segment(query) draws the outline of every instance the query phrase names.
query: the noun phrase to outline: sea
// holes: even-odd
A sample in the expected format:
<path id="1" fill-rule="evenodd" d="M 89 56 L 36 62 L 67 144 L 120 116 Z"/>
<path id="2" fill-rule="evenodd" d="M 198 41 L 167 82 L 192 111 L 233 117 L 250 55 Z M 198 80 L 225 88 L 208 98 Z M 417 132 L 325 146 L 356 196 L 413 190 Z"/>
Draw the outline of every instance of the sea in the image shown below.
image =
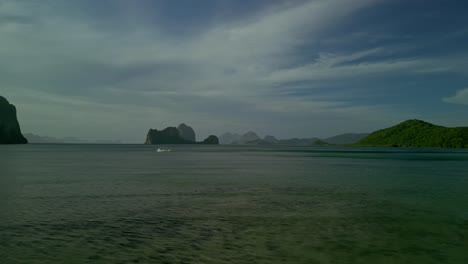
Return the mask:
<path id="1" fill-rule="evenodd" d="M 0 146 L 0 264 L 109 263 L 186 263 L 304 263 L 468 263 L 468 150 L 334 147 L 262 146 L 209 146 L 197 145 L 165 146 L 171 152 L 157 152 L 158 146 L 132 145 L 29 145 Z"/>

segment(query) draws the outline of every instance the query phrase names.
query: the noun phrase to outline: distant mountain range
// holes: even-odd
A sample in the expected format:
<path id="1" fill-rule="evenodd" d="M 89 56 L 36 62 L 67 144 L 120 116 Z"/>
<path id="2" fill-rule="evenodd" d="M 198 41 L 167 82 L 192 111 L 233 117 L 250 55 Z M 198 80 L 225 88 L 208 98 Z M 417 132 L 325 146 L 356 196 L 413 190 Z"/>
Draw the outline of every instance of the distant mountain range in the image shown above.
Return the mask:
<path id="1" fill-rule="evenodd" d="M 247 144 L 248 142 L 252 142 L 258 140 L 260 140 L 260 137 L 254 132 L 250 131 L 242 135 L 237 134 L 233 133 L 226 133 L 220 136 L 219 137 L 220 144 Z"/>
<path id="2" fill-rule="evenodd" d="M 362 133 L 348 133 L 322 139 L 313 137 L 307 138 L 278 139 L 274 136 L 268 135 L 262 138 L 257 133 L 250 131 L 244 134 L 226 133 L 218 137 L 212 136 L 200 143 L 211 144 L 228 144 L 251 145 L 313 145 L 317 146 L 334 145 L 340 145 L 398 147 L 432 147 L 455 148 L 468 148 L 468 127 L 464 127 L 450 128 L 436 125 L 420 120 L 407 120 L 395 126 L 377 131 L 370 134 Z M 160 131 L 156 130 L 152 130 L 152 137 L 149 133 L 147 140 L 147 144 L 195 144 L 195 133 L 192 128 L 184 124 L 180 124 L 177 128 L 172 128 Z M 11 142 L 11 134 L 19 140 L 15 142 L 46 143 L 103 144 L 120 144 L 120 141 L 87 141 L 72 137 L 58 138 L 41 136 L 30 133 L 24 133 L 25 140 L 21 139 L 22 135 L 14 120 L 10 116 L 8 120 L 13 120 L 10 123 L 9 142 Z M 0 123 L 0 134 L 5 132 L 5 116 Z M 163 138 L 172 133 L 175 137 L 171 139 Z M 5 135 L 0 135 L 4 137 L 1 140 L 5 141 Z"/>
<path id="3" fill-rule="evenodd" d="M 340 145 L 353 144 L 366 137 L 368 134 L 363 133 L 359 134 L 348 133 L 324 139 L 320 139 L 315 137 L 309 138 L 300 138 L 282 139 L 278 139 L 274 136 L 268 135 L 262 138 L 254 132 L 250 131 L 244 134 L 237 134 L 228 132 L 224 134 L 219 137 L 220 144 L 229 144 L 252 145 L 328 145 L 332 144 Z"/>
<path id="4" fill-rule="evenodd" d="M 452 148 L 468 148 L 468 127 L 464 127 L 450 128 L 436 125 L 420 120 L 414 119 L 416 120 L 408 120 L 392 127 L 376 131 L 358 142 L 354 145 L 363 146 L 381 146 L 404 147 L 429 147 Z"/>
<path id="5" fill-rule="evenodd" d="M 369 135 L 369 133 L 344 133 L 346 134 L 342 134 L 335 136 L 323 139 L 323 141 L 330 144 L 343 145 L 352 144 L 357 142 L 363 139 Z"/>
<path id="6" fill-rule="evenodd" d="M 317 146 L 338 145 L 399 147 L 429 147 L 452 148 L 468 148 L 468 127 L 460 127 L 450 128 L 436 125 L 420 120 L 414 119 L 405 121 L 397 125 L 368 134 L 362 133 L 358 134 L 354 133 L 343 134 L 323 139 L 315 138 L 304 138 L 278 139 L 274 136 L 268 135 L 262 138 L 254 132 L 250 131 L 244 134 L 226 133 L 220 136 L 219 138 L 213 135 L 201 142 L 196 142 L 196 135 L 194 129 L 185 124 L 181 124 L 177 127 L 169 127 L 160 131 L 156 129 L 150 129 L 146 139 L 145 144 L 239 144 L 266 145 L 313 145 Z M 46 137 L 37 135 L 30 133 L 22 135 L 16 112 L 16 107 L 8 102 L 4 97 L 0 96 L 0 144 L 17 144 L 36 143 L 74 143 L 107 144 L 120 144 L 120 141 L 110 141 L 106 140 L 98 141 L 87 141 L 71 137 L 61 138 Z"/>
<path id="7" fill-rule="evenodd" d="M 89 141 L 80 139 L 73 137 L 58 138 L 45 136 L 41 136 L 31 133 L 25 133 L 24 136 L 28 139 L 29 143 L 42 144 L 122 144 L 122 142 L 117 140 L 116 141 L 108 140 L 103 140 Z"/>

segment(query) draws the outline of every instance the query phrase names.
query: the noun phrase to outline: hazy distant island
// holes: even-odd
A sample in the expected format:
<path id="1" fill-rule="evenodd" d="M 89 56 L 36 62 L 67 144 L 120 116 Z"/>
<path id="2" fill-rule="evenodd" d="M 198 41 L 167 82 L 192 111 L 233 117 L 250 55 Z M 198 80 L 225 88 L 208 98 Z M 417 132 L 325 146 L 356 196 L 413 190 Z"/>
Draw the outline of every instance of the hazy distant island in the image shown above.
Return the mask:
<path id="1" fill-rule="evenodd" d="M 206 144 L 215 145 L 219 144 L 219 140 L 217 136 L 211 135 L 206 139 L 201 142 L 196 142 L 196 135 L 194 130 L 189 126 L 185 124 L 181 124 L 177 127 L 168 127 L 162 130 L 152 129 L 148 131 L 145 143 L 147 145 L 173 144 Z"/>
<path id="2" fill-rule="evenodd" d="M 27 144 L 28 140 L 22 135 L 19 123 L 17 117 L 16 107 L 8 102 L 6 98 L 0 96 L 0 144 Z"/>
<path id="3" fill-rule="evenodd" d="M 34 144 L 63 144 L 66 143 L 62 140 L 57 138 L 46 136 L 41 136 L 36 134 L 30 133 L 24 133 L 25 138 L 27 138 L 28 142 Z"/>
<path id="4" fill-rule="evenodd" d="M 468 127 L 462 127 L 450 128 L 436 125 L 420 120 L 415 119 L 405 121 L 395 126 L 377 131 L 356 143 L 355 146 L 372 146 L 395 147 L 425 147 L 448 148 L 468 148 Z"/>
<path id="5" fill-rule="evenodd" d="M 306 138 L 300 139 L 296 138 L 290 139 L 278 139 L 274 136 L 270 135 L 266 135 L 263 139 L 256 133 L 252 131 L 248 131 L 247 133 L 241 134 L 232 133 L 228 132 L 223 134 L 219 137 L 220 144 L 228 145 L 232 144 L 233 145 L 309 145 L 318 140 L 318 138 Z"/>
<path id="6" fill-rule="evenodd" d="M 468 127 L 462 127 L 450 128 L 436 125 L 420 120 L 415 119 L 405 121 L 395 126 L 388 128 L 376 131 L 370 134 L 364 133 L 348 133 L 322 139 L 313 137 L 307 138 L 278 139 L 274 136 L 268 135 L 263 138 L 259 137 L 255 132 L 250 131 L 244 134 L 239 134 L 227 132 L 220 136 L 220 144 L 249 145 L 292 145 L 315 146 L 328 146 L 332 145 L 347 146 L 365 146 L 388 147 L 427 147 L 450 148 L 468 148 Z"/>
<path id="7" fill-rule="evenodd" d="M 38 135 L 33 133 L 24 133 L 24 135 L 28 141 L 29 143 L 36 144 L 121 144 L 123 143 L 119 140 L 86 140 L 75 137 L 70 136 L 62 138 L 58 138 L 54 137 Z"/>
<path id="8" fill-rule="evenodd" d="M 176 127 L 168 127 L 162 130 L 152 129 L 148 131 L 145 143 L 149 145 L 170 144 L 207 144 L 211 145 L 224 144 L 255 145 L 290 145 L 323 146 L 335 145 L 350 146 L 402 147 L 426 147 L 449 148 L 468 148 L 468 127 L 460 127 L 450 128 L 436 125 L 420 120 L 415 119 L 405 121 L 397 125 L 368 134 L 364 133 L 349 133 L 323 139 L 317 138 L 302 138 L 278 139 L 270 134 L 262 138 L 252 130 L 244 134 L 226 133 L 219 137 L 212 135 L 200 142 L 196 142 L 196 134 L 193 128 L 183 123 Z M 39 136 L 31 133 L 23 135 L 17 117 L 16 107 L 8 102 L 6 98 L 0 96 L 0 144 L 27 144 L 28 140 L 33 143 L 87 143 L 110 144 L 119 144 L 119 141 L 103 141 L 89 142 L 70 137 L 61 139 Z"/>
<path id="9" fill-rule="evenodd" d="M 266 135 L 263 139 L 254 132 L 250 131 L 246 133 L 241 135 L 241 134 L 232 133 L 228 132 L 223 134 L 219 137 L 220 144 L 224 144 L 245 145 L 305 145 L 321 146 L 332 145 L 347 145 L 355 143 L 369 135 L 370 134 L 364 133 L 348 133 L 339 135 L 332 137 L 322 139 L 315 137 L 305 138 L 278 139 L 271 135 Z"/>

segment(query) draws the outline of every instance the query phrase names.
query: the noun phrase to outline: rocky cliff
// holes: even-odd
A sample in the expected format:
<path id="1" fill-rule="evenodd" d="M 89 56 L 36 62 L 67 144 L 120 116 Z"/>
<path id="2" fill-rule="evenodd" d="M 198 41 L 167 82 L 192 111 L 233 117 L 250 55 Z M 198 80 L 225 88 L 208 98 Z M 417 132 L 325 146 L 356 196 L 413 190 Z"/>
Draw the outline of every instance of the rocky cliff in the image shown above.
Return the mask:
<path id="1" fill-rule="evenodd" d="M 182 123 L 178 128 L 174 127 L 169 127 L 163 130 L 151 129 L 148 131 L 146 140 L 144 144 L 151 145 L 174 144 L 219 144 L 219 139 L 215 136 L 210 136 L 203 141 L 198 143 L 194 140 L 195 138 L 195 133 L 192 128 Z"/>
<path id="2" fill-rule="evenodd" d="M 181 123 L 177 128 L 181 137 L 186 140 L 194 142 L 196 142 L 196 136 L 195 132 L 192 127 L 185 125 L 187 124 Z"/>
<path id="3" fill-rule="evenodd" d="M 189 141 L 182 138 L 179 131 L 176 127 L 169 127 L 163 130 L 151 129 L 150 129 L 147 135 L 146 141 L 145 144 L 153 145 L 162 144 L 189 144 L 194 142 L 190 141 Z"/>
<path id="4" fill-rule="evenodd" d="M 0 96 L 0 144 L 24 144 L 28 143 L 27 139 L 22 135 L 19 123 L 17 117 L 16 107 L 8 102 L 4 97 Z"/>

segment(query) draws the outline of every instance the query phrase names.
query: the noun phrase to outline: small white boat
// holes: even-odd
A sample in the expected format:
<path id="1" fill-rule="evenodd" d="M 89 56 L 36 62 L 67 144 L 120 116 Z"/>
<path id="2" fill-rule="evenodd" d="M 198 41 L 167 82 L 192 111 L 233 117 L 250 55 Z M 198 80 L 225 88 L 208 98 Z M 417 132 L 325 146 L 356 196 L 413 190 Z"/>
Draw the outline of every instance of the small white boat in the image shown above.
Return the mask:
<path id="1" fill-rule="evenodd" d="M 159 148 L 155 151 L 160 152 L 169 152 L 172 150 L 170 149 L 163 149 Z"/>

